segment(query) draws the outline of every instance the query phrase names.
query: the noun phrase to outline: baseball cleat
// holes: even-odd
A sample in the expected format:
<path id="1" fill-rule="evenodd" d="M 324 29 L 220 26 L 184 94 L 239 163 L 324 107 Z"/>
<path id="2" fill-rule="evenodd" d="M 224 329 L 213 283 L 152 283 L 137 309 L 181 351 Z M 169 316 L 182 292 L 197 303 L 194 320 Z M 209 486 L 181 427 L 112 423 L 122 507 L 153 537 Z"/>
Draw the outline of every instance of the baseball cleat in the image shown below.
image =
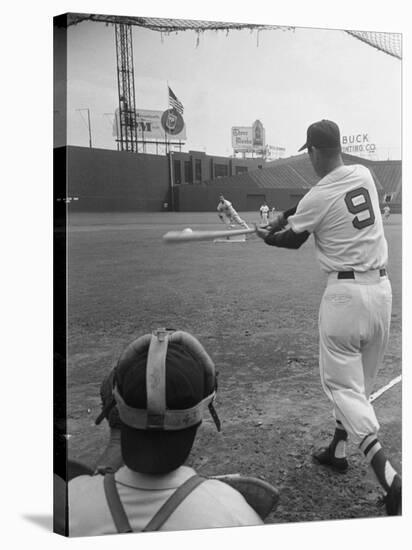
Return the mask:
<path id="1" fill-rule="evenodd" d="M 348 462 L 346 458 L 337 458 L 332 455 L 329 446 L 316 451 L 312 456 L 314 461 L 317 465 L 318 464 L 330 467 L 330 468 L 342 473 L 347 471 L 348 467 Z"/>
<path id="2" fill-rule="evenodd" d="M 396 475 L 390 487 L 388 492 L 383 499 L 383 503 L 385 504 L 386 510 L 388 516 L 402 516 L 402 489 L 401 478 L 397 475 Z"/>

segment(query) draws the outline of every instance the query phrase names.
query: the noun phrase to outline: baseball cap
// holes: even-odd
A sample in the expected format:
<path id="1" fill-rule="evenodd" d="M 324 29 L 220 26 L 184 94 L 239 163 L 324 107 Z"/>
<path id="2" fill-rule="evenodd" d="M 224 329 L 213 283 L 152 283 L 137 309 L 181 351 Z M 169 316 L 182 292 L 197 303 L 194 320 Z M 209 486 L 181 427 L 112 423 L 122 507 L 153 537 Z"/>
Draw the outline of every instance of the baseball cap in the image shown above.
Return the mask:
<path id="1" fill-rule="evenodd" d="M 123 460 L 128 467 L 135 471 L 148 474 L 160 474 L 169 472 L 177 468 L 185 462 L 192 448 L 198 427 L 202 420 L 201 403 L 210 403 L 213 399 L 215 391 L 215 378 L 207 373 L 202 363 L 193 351 L 183 344 L 169 341 L 164 362 L 164 380 L 157 367 L 149 373 L 148 368 L 150 350 L 130 344 L 122 354 L 116 367 L 114 393 L 121 421 L 121 447 Z M 164 414 L 150 414 L 149 408 L 153 405 L 153 399 L 164 400 Z M 148 399 L 149 388 L 150 384 L 154 385 L 156 397 Z M 162 361 L 162 356 L 155 356 L 154 361 Z M 163 388 L 159 393 L 155 388 Z M 147 403 L 152 400 L 152 405 Z"/>
<path id="2" fill-rule="evenodd" d="M 322 119 L 322 120 L 314 123 L 309 126 L 307 130 L 307 136 L 306 143 L 297 151 L 302 151 L 302 150 L 313 146 L 317 148 L 340 148 L 340 131 L 338 125 L 333 121 Z"/>

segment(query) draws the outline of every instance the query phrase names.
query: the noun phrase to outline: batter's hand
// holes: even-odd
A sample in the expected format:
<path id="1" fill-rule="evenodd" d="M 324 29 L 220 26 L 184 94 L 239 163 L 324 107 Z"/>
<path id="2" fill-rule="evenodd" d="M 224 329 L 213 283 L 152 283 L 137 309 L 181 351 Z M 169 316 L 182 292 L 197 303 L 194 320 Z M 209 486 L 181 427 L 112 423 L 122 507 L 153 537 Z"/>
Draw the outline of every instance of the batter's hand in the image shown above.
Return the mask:
<path id="1" fill-rule="evenodd" d="M 268 224 L 267 228 L 271 234 L 275 233 L 283 229 L 287 225 L 287 221 L 284 216 L 283 213 L 281 213 L 277 215 L 277 217 Z"/>
<path id="2" fill-rule="evenodd" d="M 258 226 L 256 223 L 255 226 L 256 233 L 260 238 L 264 240 L 270 233 L 270 231 L 265 228 L 269 226 L 262 227 L 264 226 Z"/>

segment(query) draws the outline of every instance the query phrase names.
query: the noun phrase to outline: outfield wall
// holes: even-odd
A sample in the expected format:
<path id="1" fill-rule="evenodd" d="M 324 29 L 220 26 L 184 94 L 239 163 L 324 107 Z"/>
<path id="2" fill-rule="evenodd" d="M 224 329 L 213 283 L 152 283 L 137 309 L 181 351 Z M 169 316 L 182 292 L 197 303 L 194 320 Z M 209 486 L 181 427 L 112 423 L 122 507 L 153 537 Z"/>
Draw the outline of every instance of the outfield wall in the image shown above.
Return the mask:
<path id="1" fill-rule="evenodd" d="M 170 161 L 169 156 L 70 146 L 53 149 L 55 165 L 67 165 L 67 183 L 59 182 L 58 189 L 65 190 L 59 200 L 69 198 L 72 211 L 162 211 L 166 202 L 172 209 L 172 198 L 170 192 Z M 192 188 L 191 197 L 204 196 L 200 191 L 203 181 L 218 178 L 224 175 L 233 175 L 247 172 L 260 166 L 262 161 L 258 159 L 237 159 L 213 156 L 209 156 L 202 152 L 191 151 L 187 153 L 173 152 L 173 162 L 175 188 L 174 196 L 176 201 L 180 198 L 179 188 Z M 214 210 L 216 201 L 212 198 L 208 206 L 196 198 L 192 211 L 199 209 L 203 211 Z M 174 209 L 179 209 L 176 203 Z M 215 190 L 212 194 L 219 193 Z"/>
<path id="2" fill-rule="evenodd" d="M 173 153 L 174 183 L 173 202 L 170 192 L 170 161 L 168 156 L 69 146 L 54 148 L 54 165 L 64 169 L 54 171 L 56 207 L 69 200 L 71 210 L 89 212 L 153 211 L 172 210 L 186 212 L 199 212 L 215 211 L 219 194 L 223 192 L 239 212 L 258 210 L 263 201 L 280 211 L 296 204 L 308 189 L 295 187 L 281 187 L 281 181 L 275 186 L 268 175 L 266 179 L 253 177 L 248 173 L 252 170 L 262 176 L 270 173 L 271 168 L 259 170 L 261 159 L 239 159 L 209 156 L 202 152 Z M 393 213 L 401 211 L 401 177 L 394 178 L 393 169 L 400 170 L 396 163 L 388 167 L 379 165 L 380 169 L 392 170 L 385 178 L 381 175 L 386 187 L 394 182 L 391 208 Z M 68 177 L 63 181 L 58 181 L 66 172 Z M 286 160 L 278 165 L 281 169 Z"/>
<path id="3" fill-rule="evenodd" d="M 295 205 L 304 195 L 309 189 L 284 188 L 270 189 L 248 186 L 244 186 L 240 187 L 214 184 L 213 186 L 206 185 L 196 186 L 180 186 L 175 188 L 175 200 L 176 210 L 181 212 L 200 211 L 215 211 L 219 198 L 219 194 L 223 193 L 225 197 L 232 202 L 236 210 L 240 212 L 245 211 L 249 212 L 254 210 L 258 211 L 263 202 L 266 201 L 271 209 L 273 207 L 277 210 L 283 210 Z"/>
<path id="4" fill-rule="evenodd" d="M 92 211 L 160 211 L 164 202 L 169 202 L 169 165 L 167 157 L 160 156 L 75 147 L 67 147 L 57 151 L 55 158 L 57 161 L 62 155 L 67 154 L 67 196 L 78 199 L 71 202 L 71 210 Z"/>

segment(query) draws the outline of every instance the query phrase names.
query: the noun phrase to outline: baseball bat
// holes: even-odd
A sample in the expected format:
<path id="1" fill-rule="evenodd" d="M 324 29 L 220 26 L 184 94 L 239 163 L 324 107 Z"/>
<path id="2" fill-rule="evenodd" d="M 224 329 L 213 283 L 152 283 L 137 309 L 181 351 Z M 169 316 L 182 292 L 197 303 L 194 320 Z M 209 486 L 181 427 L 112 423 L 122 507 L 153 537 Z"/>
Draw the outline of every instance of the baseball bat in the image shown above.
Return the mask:
<path id="1" fill-rule="evenodd" d="M 189 231 L 185 230 L 175 231 L 170 231 L 163 235 L 163 239 L 165 243 L 179 243 L 195 241 L 206 241 L 233 236 L 250 234 L 256 232 L 256 228 L 247 228 L 249 229 L 229 230 L 216 230 L 218 231 L 200 230 Z"/>

